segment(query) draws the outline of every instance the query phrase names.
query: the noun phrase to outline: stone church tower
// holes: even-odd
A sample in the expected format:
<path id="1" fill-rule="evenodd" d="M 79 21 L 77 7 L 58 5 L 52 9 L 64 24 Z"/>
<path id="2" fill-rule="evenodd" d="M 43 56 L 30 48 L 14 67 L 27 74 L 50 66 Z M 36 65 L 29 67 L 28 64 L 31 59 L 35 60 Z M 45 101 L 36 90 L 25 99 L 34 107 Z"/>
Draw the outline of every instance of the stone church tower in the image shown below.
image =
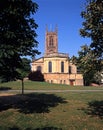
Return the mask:
<path id="1" fill-rule="evenodd" d="M 45 42 L 45 55 L 51 54 L 54 53 L 58 53 L 58 36 L 57 32 L 58 34 L 57 28 L 56 26 L 55 31 L 51 31 L 49 32 L 47 27 L 46 31 Z"/>
<path id="2" fill-rule="evenodd" d="M 54 31 L 48 31 L 48 29 L 46 29 L 45 40 L 45 51 L 44 56 L 38 59 L 33 60 L 31 66 L 31 70 L 34 71 L 41 71 L 42 75 L 43 74 L 45 81 L 45 82 L 61 84 L 76 85 L 83 85 L 83 78 L 82 74 L 78 73 L 77 68 L 77 66 L 72 63 L 69 59 L 70 59 L 68 54 L 66 53 L 59 53 L 58 50 L 58 33 L 57 26 Z"/>

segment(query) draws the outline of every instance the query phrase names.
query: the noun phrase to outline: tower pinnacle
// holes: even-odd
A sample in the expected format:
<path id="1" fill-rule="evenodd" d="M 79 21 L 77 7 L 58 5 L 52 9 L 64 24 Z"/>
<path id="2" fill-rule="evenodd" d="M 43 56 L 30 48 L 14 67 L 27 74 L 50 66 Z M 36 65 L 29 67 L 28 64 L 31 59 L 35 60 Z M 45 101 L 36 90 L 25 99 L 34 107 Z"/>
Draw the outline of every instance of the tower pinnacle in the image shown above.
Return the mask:
<path id="1" fill-rule="evenodd" d="M 56 26 L 54 31 L 50 31 L 52 30 L 48 31 L 48 27 L 46 25 L 46 30 L 45 43 L 45 53 L 46 55 L 54 53 L 58 53 L 58 41 L 57 30 L 58 32 L 57 26 Z"/>

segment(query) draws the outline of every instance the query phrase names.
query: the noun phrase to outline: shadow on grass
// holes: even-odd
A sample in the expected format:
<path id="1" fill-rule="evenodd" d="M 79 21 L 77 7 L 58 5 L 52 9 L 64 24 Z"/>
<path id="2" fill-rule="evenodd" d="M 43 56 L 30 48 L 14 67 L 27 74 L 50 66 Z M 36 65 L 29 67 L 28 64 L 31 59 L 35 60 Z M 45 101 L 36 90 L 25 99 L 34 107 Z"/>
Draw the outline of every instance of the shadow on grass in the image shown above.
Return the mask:
<path id="1" fill-rule="evenodd" d="M 0 90 L 1 91 L 6 91 L 12 89 L 9 87 L 3 87 L 5 86 L 2 87 L 1 85 Z"/>
<path id="2" fill-rule="evenodd" d="M 44 127 L 42 128 L 35 128 L 37 129 L 29 128 L 24 129 L 26 130 L 63 130 L 61 128 L 53 127 Z M 9 128 L 8 130 L 20 130 L 22 129 L 15 127 L 11 127 L 13 128 Z"/>
<path id="3" fill-rule="evenodd" d="M 42 94 L 34 93 L 32 94 L 18 95 L 2 96 L 0 98 L 0 111 L 2 111 L 10 109 L 10 108 L 17 109 L 19 112 L 27 114 L 32 113 L 47 113 L 51 110 L 48 109 L 51 107 L 55 107 L 60 103 L 66 103 L 65 99 L 64 99 L 53 94 Z"/>
<path id="4" fill-rule="evenodd" d="M 62 130 L 62 128 L 52 127 L 45 127 L 43 128 L 38 128 L 33 130 Z M 28 130 L 29 130 L 29 129 L 28 128 Z"/>
<path id="5" fill-rule="evenodd" d="M 103 119 L 103 101 L 93 101 L 88 103 L 88 108 L 86 109 L 81 109 L 84 110 L 85 113 L 92 116 L 96 116 L 100 118 L 101 119 Z"/>

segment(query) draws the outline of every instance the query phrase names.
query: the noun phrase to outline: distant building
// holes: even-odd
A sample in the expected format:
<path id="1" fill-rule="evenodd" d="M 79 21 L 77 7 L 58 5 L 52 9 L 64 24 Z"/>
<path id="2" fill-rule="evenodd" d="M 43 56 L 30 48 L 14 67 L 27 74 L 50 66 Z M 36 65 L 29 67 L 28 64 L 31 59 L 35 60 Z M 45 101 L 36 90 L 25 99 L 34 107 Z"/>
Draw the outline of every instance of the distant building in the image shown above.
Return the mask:
<path id="1" fill-rule="evenodd" d="M 44 76 L 45 81 L 51 83 L 63 84 L 74 85 L 83 85 L 83 78 L 82 74 L 78 74 L 77 72 L 77 68 L 76 65 L 75 65 L 71 62 L 70 62 L 68 54 L 64 53 L 59 53 L 58 50 L 58 31 L 56 27 L 55 30 L 56 31 L 48 31 L 48 29 L 46 29 L 45 44 L 45 51 L 44 56 L 38 59 L 33 60 L 31 66 L 32 64 L 32 66 L 31 70 L 34 71 L 41 71 L 41 72 Z"/>

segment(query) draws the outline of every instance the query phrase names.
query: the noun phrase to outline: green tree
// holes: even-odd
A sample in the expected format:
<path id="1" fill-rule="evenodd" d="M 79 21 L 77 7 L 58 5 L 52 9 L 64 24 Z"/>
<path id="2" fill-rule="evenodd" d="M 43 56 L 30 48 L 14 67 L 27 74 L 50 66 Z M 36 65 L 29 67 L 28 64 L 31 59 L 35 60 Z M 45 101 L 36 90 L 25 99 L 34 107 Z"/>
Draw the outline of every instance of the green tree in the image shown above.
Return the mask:
<path id="1" fill-rule="evenodd" d="M 18 73 L 17 68 L 19 68 L 21 65 L 22 60 L 22 56 L 35 56 L 35 54 L 39 54 L 38 50 L 36 49 L 38 45 L 38 43 L 35 38 L 36 38 L 37 34 L 36 34 L 35 30 L 38 26 L 35 22 L 33 16 L 36 12 L 38 8 L 38 5 L 34 2 L 31 0 L 1 0 L 0 3 L 0 78 L 6 79 L 4 80 L 6 81 L 13 80 L 17 78 Z"/>
<path id="2" fill-rule="evenodd" d="M 94 76 L 93 78 L 95 83 L 99 84 L 100 85 L 102 81 L 102 74 L 101 76 L 102 72 L 97 71 Z"/>
<path id="3" fill-rule="evenodd" d="M 85 45 L 81 46 L 81 49 L 78 53 L 79 55 L 77 63 L 78 67 L 82 73 L 84 78 L 84 84 L 86 85 L 90 85 L 91 82 L 94 82 L 94 76 L 98 69 L 98 66 L 95 64 L 98 64 L 98 61 L 94 54 L 92 52 L 89 46 Z"/>
<path id="4" fill-rule="evenodd" d="M 44 81 L 44 75 L 40 72 L 42 71 L 37 70 L 37 71 L 30 72 L 28 76 L 29 80 L 36 81 Z"/>
<path id="5" fill-rule="evenodd" d="M 97 56 L 99 61 L 100 59 L 100 62 L 102 58 L 103 60 L 103 0 L 87 0 L 87 3 L 84 10 L 81 13 L 82 18 L 86 19 L 85 20 L 82 24 L 83 28 L 81 29 L 80 30 L 80 34 L 81 36 L 91 38 L 91 42 L 90 47 L 96 58 Z M 101 63 L 97 64 L 100 65 L 100 64 Z"/>
<path id="6" fill-rule="evenodd" d="M 77 60 L 78 60 L 76 56 L 73 55 L 70 59 L 71 60 L 73 64 L 77 65 Z"/>
<path id="7" fill-rule="evenodd" d="M 24 78 L 28 77 L 31 67 L 30 68 L 30 63 L 31 61 L 30 60 L 26 58 L 22 58 L 21 65 L 18 69 L 17 67 L 18 76 L 17 74 L 17 79 L 20 79 L 22 82 L 22 94 L 24 94 Z"/>

